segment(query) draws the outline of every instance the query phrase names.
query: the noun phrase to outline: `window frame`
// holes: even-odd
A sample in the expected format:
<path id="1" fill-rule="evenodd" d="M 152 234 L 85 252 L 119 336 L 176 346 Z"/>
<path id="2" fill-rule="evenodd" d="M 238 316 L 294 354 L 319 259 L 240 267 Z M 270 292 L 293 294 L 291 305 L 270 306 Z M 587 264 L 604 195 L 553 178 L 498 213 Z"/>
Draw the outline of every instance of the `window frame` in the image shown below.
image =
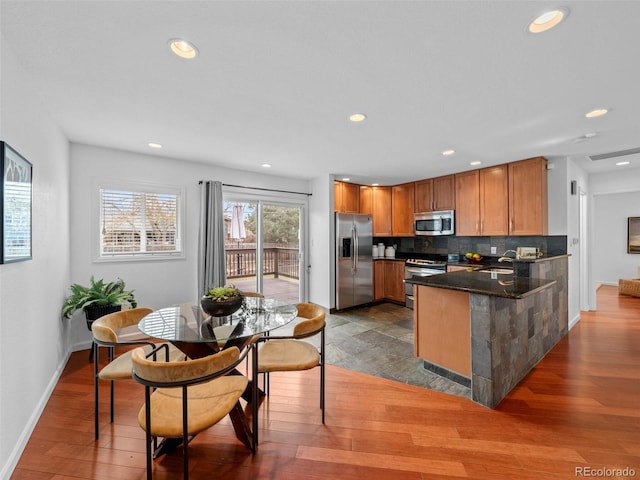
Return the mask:
<path id="1" fill-rule="evenodd" d="M 186 216 L 186 188 L 182 186 L 131 181 L 125 181 L 117 179 L 102 179 L 94 181 L 93 191 L 94 203 L 92 210 L 93 254 L 93 261 L 99 263 L 107 263 L 170 260 L 180 260 L 186 258 L 185 224 Z M 176 195 L 177 205 L 176 212 L 177 216 L 176 235 L 179 239 L 180 250 L 175 252 L 154 252 L 102 253 L 102 237 L 101 233 L 102 207 L 102 190 L 129 191 L 127 192 Z"/>

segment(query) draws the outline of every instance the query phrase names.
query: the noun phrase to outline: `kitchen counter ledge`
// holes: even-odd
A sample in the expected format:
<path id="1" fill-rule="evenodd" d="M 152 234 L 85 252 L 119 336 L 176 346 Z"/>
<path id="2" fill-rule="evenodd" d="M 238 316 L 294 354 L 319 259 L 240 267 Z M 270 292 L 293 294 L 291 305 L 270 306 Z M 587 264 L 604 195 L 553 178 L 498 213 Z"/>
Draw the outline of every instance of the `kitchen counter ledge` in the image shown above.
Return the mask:
<path id="1" fill-rule="evenodd" d="M 441 288 L 513 299 L 520 299 L 531 295 L 556 283 L 556 281 L 510 275 L 511 274 L 493 274 L 472 269 L 450 272 L 445 274 L 422 277 L 407 278 L 405 282 L 410 284 Z M 508 264 L 503 267 L 509 268 Z"/>

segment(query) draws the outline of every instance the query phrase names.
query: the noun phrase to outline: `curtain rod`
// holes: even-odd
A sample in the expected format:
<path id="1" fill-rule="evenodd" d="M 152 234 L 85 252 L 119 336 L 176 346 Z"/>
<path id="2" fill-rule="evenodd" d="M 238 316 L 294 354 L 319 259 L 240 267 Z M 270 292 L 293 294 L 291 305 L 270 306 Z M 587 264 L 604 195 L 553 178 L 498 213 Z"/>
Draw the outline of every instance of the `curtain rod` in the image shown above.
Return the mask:
<path id="1" fill-rule="evenodd" d="M 251 187 L 230 184 L 226 184 L 222 183 L 223 186 L 239 188 L 255 190 L 267 191 L 281 193 L 297 194 L 300 195 L 312 196 L 312 194 L 310 193 L 299 192 L 283 190 L 271 189 L 267 188 Z M 203 183 L 202 179 L 199 184 Z"/>

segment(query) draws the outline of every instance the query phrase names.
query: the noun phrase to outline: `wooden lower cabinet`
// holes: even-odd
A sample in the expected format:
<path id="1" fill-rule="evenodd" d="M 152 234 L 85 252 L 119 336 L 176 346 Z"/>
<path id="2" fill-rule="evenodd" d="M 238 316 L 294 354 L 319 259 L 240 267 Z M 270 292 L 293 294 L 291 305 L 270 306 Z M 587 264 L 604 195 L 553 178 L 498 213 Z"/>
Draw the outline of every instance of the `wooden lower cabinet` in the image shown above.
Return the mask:
<path id="1" fill-rule="evenodd" d="M 447 265 L 446 270 L 447 268 L 447 272 L 459 271 L 466 270 L 472 267 L 468 266 L 454 265 Z"/>
<path id="2" fill-rule="evenodd" d="M 373 260 L 374 268 L 374 301 L 384 300 L 385 288 L 385 260 Z"/>
<path id="3" fill-rule="evenodd" d="M 374 300 L 388 300 L 393 302 L 405 304 L 404 267 L 404 262 L 396 260 L 374 260 Z"/>
<path id="4" fill-rule="evenodd" d="M 404 261 L 399 261 L 390 260 L 385 262 L 385 298 L 397 302 L 404 304 L 405 302 L 404 273 Z"/>
<path id="5" fill-rule="evenodd" d="M 467 292 L 423 286 L 415 286 L 414 291 L 414 348 L 416 356 L 471 379 L 471 340 L 469 294 Z"/>

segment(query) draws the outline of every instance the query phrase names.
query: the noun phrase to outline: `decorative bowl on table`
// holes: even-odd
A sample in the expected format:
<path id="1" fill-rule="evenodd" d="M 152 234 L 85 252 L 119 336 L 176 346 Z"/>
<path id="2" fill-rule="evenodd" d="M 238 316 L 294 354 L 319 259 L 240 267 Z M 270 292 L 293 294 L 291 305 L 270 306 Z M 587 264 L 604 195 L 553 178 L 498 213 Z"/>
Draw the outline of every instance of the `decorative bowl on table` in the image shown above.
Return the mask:
<path id="1" fill-rule="evenodd" d="M 209 315 L 213 317 L 219 317 L 231 315 L 241 308 L 244 298 L 243 296 L 230 297 L 229 299 L 223 300 L 213 299 L 203 295 L 201 302 L 202 309 Z"/>
<path id="2" fill-rule="evenodd" d="M 240 290 L 233 286 L 225 286 L 223 287 L 212 287 L 201 299 L 201 305 L 203 310 L 209 315 L 213 317 L 219 317 L 231 315 L 237 311 L 242 305 L 244 301 L 244 296 Z"/>

